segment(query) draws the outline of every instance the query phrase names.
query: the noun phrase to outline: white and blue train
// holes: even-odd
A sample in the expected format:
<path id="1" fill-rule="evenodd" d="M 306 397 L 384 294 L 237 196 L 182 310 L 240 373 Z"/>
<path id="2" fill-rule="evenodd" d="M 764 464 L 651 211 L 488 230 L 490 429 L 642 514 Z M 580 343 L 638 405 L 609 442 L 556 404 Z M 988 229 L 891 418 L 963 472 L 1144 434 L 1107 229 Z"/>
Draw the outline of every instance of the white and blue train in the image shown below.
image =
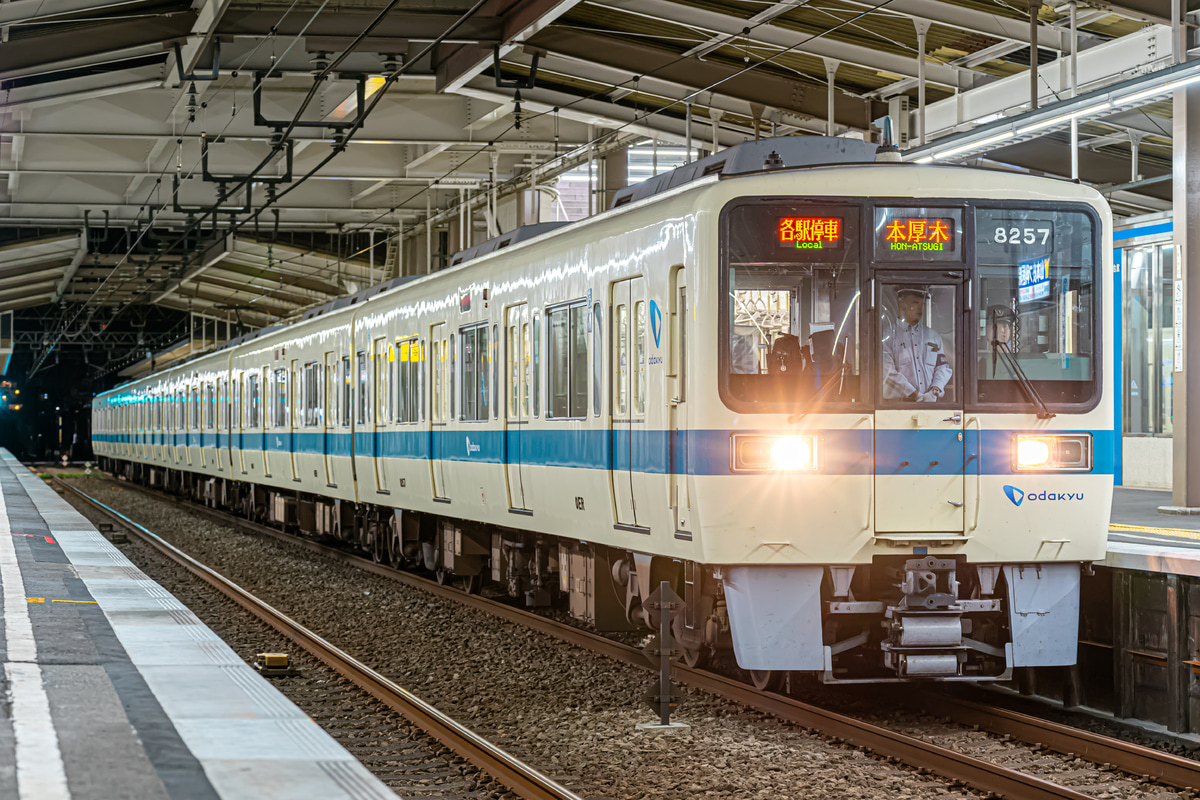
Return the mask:
<path id="1" fill-rule="evenodd" d="M 1017 668 L 1075 663 L 1081 574 L 1089 562 L 1104 558 L 1113 469 L 1111 214 L 1098 192 L 1072 183 L 1004 172 L 876 160 L 873 146 L 841 139 L 789 138 L 743 144 L 621 192 L 610 210 L 575 224 L 523 229 L 461 253 L 445 271 L 384 284 L 95 397 L 93 442 L 106 469 L 274 523 L 352 541 L 386 562 L 419 564 L 473 588 L 492 580 L 531 606 L 564 601 L 573 615 L 605 630 L 653 623 L 648 593 L 666 579 L 686 603 L 673 629 L 691 663 L 730 652 L 761 684 L 786 671 L 816 672 L 827 682 L 914 679 L 1003 680 Z"/>

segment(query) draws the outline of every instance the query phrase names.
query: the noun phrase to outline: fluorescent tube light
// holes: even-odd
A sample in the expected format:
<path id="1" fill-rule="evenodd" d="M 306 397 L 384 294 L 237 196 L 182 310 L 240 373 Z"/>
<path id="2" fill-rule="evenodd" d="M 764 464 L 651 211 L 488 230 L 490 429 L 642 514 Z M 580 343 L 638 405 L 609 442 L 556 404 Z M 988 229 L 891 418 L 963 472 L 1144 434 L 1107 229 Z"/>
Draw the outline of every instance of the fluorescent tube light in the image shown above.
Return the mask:
<path id="1" fill-rule="evenodd" d="M 1044 120 L 1021 128 L 1016 131 L 1016 135 L 1023 135 L 1055 125 L 1069 120 L 1075 118 L 1083 116 L 1111 107 L 1112 103 L 1108 100 L 1080 110 L 1062 114 L 1048 120 Z"/>
<path id="2" fill-rule="evenodd" d="M 993 144 L 1012 138 L 1015 134 L 1011 131 L 1006 131 L 978 141 L 967 143 L 935 154 L 933 158 L 937 159 L 948 158 L 972 150 L 976 150 L 985 148 Z"/>
<path id="3" fill-rule="evenodd" d="M 1114 103 L 1121 104 L 1133 103 L 1160 94 L 1166 94 L 1182 87 L 1200 80 L 1200 75 L 1193 75 L 1193 76 L 1175 81 L 1162 86 L 1142 91 L 1127 97 L 1117 99 Z"/>

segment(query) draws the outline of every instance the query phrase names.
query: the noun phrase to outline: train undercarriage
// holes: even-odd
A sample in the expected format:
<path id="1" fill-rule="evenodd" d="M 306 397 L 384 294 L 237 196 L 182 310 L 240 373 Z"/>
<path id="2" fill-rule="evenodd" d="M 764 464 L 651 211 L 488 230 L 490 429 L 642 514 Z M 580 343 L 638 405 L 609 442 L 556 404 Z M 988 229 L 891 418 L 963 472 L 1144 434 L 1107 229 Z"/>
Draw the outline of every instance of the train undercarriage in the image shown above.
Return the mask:
<path id="1" fill-rule="evenodd" d="M 101 467 L 112 475 L 294 533 L 333 539 L 369 554 L 374 560 L 401 568 L 422 569 L 469 592 L 480 592 L 486 584 L 528 607 L 557 607 L 598 631 L 655 631 L 660 622 L 648 591 L 666 580 L 685 605 L 672 619 L 672 632 L 689 667 L 711 662 L 741 665 L 759 687 L 776 685 L 784 674 L 806 673 L 827 683 L 911 680 L 1006 680 L 1021 661 L 1014 657 L 1013 622 L 1047 615 L 1048 611 L 1021 602 L 1021 594 L 1045 597 L 1042 569 L 1073 567 L 1077 591 L 1079 565 L 982 565 L 961 558 L 900 553 L 876 556 L 870 564 L 757 568 L 706 565 L 525 531 L 313 495 L 110 458 L 101 458 Z M 763 570 L 770 569 L 779 583 L 763 585 Z M 783 623 L 773 629 L 762 621 L 767 616 Z M 1051 632 L 1069 629 L 1069 619 Z M 1033 633 L 1045 638 L 1045 625 Z"/>

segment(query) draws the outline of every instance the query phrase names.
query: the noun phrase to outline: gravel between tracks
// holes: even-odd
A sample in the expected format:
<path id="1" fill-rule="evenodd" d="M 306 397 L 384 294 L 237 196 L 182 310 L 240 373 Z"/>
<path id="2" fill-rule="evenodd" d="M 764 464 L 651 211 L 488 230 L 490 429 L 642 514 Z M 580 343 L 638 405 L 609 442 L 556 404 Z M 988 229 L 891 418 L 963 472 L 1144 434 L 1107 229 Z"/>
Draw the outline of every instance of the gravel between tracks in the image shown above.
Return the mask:
<path id="1" fill-rule="evenodd" d="M 260 652 L 288 652 L 299 676 L 272 679 L 275 686 L 402 798 L 517 800 L 516 796 L 409 722 L 306 653 L 287 638 L 135 536 L 119 548 L 136 566 L 180 600 L 248 663 L 253 663 Z M 95 523 L 108 519 L 68 494 L 66 499 Z"/>
<path id="2" fill-rule="evenodd" d="M 74 480 L 85 491 L 124 513 L 506 749 L 588 798 L 738 798 L 817 797 L 888 798 L 973 797 L 977 793 L 814 735 L 775 718 L 687 689 L 675 718 L 692 726 L 689 733 L 658 737 L 635 731 L 635 724 L 655 717 L 640 701 L 651 674 L 316 554 L 189 515 L 170 504 L 96 479 Z M 1113 773 L 1081 760 L 1061 756 L 924 716 L 889 710 L 872 721 L 1008 767 L 1024 770 L 1099 798 L 1186 797 L 1185 793 Z M 265 640 L 251 636 L 248 641 L 226 639 L 248 661 L 265 648 Z M 165 585 L 205 619 L 176 585 Z M 130 548 L 126 554 L 161 583 Z M 383 777 L 372 760 L 384 757 L 379 749 L 365 764 Z M 275 644 L 294 654 L 296 647 Z"/>

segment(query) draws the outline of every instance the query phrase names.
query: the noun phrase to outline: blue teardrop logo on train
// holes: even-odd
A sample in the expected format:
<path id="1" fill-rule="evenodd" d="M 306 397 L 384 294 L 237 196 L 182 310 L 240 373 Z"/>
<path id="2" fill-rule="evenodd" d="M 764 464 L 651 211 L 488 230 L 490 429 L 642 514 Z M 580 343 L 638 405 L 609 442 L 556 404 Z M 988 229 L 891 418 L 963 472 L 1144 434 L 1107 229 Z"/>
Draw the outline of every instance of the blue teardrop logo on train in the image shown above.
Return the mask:
<path id="1" fill-rule="evenodd" d="M 1023 491 L 1011 485 L 1004 485 L 1003 490 L 1010 500 L 1015 506 L 1020 506 L 1025 496 Z"/>
<path id="2" fill-rule="evenodd" d="M 659 348 L 661 340 L 661 329 L 662 313 L 655 300 L 650 300 L 650 320 L 652 332 L 656 348 Z"/>

